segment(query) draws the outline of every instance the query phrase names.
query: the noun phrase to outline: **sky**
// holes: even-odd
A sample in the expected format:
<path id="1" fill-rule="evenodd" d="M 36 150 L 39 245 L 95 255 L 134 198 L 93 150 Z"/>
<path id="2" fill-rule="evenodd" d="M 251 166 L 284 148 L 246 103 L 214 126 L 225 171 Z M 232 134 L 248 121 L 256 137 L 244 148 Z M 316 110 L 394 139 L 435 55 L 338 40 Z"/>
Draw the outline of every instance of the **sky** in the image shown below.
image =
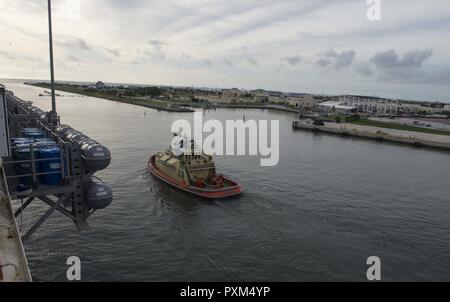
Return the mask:
<path id="1" fill-rule="evenodd" d="M 323 94 L 358 94 L 417 100 L 450 102 L 450 0 L 413 1 L 409 0 L 380 0 L 380 20 L 369 20 L 366 13 L 374 5 L 366 3 L 379 0 L 163 0 L 53 0 L 53 33 L 56 80 L 81 81 L 97 81 L 161 85 L 172 85 L 223 88 L 260 89 Z M 0 51 L 0 78 L 49 79 L 47 0 L 0 0 L 0 31 L 2 35 Z"/>

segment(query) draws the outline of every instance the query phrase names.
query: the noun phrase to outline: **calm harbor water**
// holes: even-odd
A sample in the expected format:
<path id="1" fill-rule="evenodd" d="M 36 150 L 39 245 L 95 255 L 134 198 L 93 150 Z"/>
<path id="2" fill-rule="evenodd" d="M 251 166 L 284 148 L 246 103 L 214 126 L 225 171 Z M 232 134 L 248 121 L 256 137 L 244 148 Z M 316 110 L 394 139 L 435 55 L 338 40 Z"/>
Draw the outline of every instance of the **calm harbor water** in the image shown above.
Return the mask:
<path id="1" fill-rule="evenodd" d="M 324 281 L 366 280 L 366 258 L 375 254 L 382 259 L 382 280 L 450 280 L 450 154 L 444 152 L 292 130 L 291 123 L 295 115 L 265 110 L 239 110 L 223 109 L 207 112 L 204 117 L 218 120 L 241 119 L 244 113 L 247 119 L 280 120 L 280 161 L 276 167 L 260 167 L 258 157 L 216 157 L 218 169 L 241 182 L 246 190 L 242 197 L 221 201 L 205 201 L 170 188 L 149 176 L 145 170 L 149 155 L 167 147 L 171 137 L 170 128 L 172 121 L 181 118 L 192 119 L 192 113 L 172 113 L 88 97 L 77 97 L 61 92 L 64 96 L 58 98 L 58 110 L 62 122 L 70 125 L 108 146 L 114 158 L 109 168 L 97 174 L 114 189 L 114 202 L 106 209 L 95 213 L 90 219 L 91 231 L 79 233 L 71 222 L 57 212 L 29 239 L 25 246 L 33 277 L 41 281 L 65 280 L 67 256 L 77 255 L 82 259 L 82 280 L 121 281 Z M 37 97 L 44 89 L 26 86 L 14 80 L 5 83 L 18 96 L 46 110 L 50 109 L 50 97 Z M 35 202 L 25 213 L 23 219 L 24 226 L 44 213 L 48 206 Z"/>

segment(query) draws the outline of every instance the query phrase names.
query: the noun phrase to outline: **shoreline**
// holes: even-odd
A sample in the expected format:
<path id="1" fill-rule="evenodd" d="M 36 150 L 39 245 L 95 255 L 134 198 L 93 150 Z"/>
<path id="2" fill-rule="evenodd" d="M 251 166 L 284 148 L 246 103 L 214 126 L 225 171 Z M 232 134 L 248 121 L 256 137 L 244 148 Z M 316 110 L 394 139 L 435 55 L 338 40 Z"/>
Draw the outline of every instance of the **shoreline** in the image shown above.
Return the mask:
<path id="1" fill-rule="evenodd" d="M 333 123 L 327 123 L 323 126 L 313 125 L 310 121 L 309 123 L 304 120 L 297 120 L 292 122 L 292 128 L 295 130 L 306 130 L 346 136 L 350 136 L 379 141 L 384 141 L 419 147 L 425 147 L 450 151 L 450 136 L 447 140 L 444 135 L 434 134 L 378 127 L 364 125 L 341 123 L 337 124 Z M 185 106 L 173 108 L 160 106 L 152 104 L 140 102 L 139 100 L 132 100 L 109 98 L 106 96 L 100 96 L 88 93 L 84 93 L 68 89 L 62 89 L 56 86 L 54 90 L 91 97 L 95 97 L 112 101 L 154 109 L 159 111 L 176 112 L 195 112 L 194 108 L 203 108 L 194 104 L 185 104 Z M 224 104 L 220 103 L 209 109 L 213 109 L 217 108 L 222 109 L 269 109 L 290 113 L 300 113 L 294 108 L 287 108 L 275 105 L 245 104 Z M 46 89 L 50 88 L 43 85 L 39 85 L 32 83 L 23 83 L 27 85 Z"/>
<path id="2" fill-rule="evenodd" d="M 134 105 L 140 106 L 162 111 L 175 112 L 195 112 L 195 110 L 187 108 L 177 107 L 179 108 L 170 108 L 156 105 L 147 103 L 140 102 L 139 100 L 135 100 L 117 99 L 110 97 L 85 93 L 79 91 L 75 91 L 64 89 L 55 85 L 55 90 L 89 97 L 93 97 L 107 100 Z M 24 85 L 27 85 L 37 87 L 44 89 L 50 89 L 49 87 L 32 83 L 24 82 Z"/>
<path id="3" fill-rule="evenodd" d="M 94 97 L 102 99 L 135 105 L 154 109 L 163 111 L 172 112 L 195 112 L 195 110 L 190 108 L 204 108 L 195 104 L 182 104 L 181 106 L 174 108 L 160 106 L 152 104 L 145 103 L 138 100 L 117 99 L 112 97 L 105 96 L 67 89 L 62 88 L 55 84 L 55 90 L 90 97 Z M 207 109 L 221 108 L 226 109 L 264 109 L 281 111 L 291 113 L 299 113 L 298 109 L 275 105 L 245 104 L 224 104 L 216 104 L 212 107 Z M 39 85 L 36 83 L 25 82 L 22 84 L 37 87 L 44 89 L 49 89 L 51 88 L 44 85 Z"/>

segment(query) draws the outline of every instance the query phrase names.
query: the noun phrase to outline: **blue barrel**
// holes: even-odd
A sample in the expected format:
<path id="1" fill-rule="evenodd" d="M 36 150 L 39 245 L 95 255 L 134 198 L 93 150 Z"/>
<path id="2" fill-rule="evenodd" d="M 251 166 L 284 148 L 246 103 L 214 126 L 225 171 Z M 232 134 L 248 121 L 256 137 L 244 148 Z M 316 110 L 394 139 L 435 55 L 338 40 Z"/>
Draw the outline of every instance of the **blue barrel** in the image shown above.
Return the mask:
<path id="1" fill-rule="evenodd" d="M 34 132 L 43 132 L 42 129 L 36 128 L 24 128 L 20 131 L 23 133 Z"/>
<path id="2" fill-rule="evenodd" d="M 23 127 L 22 132 L 37 131 L 41 131 L 41 129 L 39 128 L 24 128 Z"/>
<path id="3" fill-rule="evenodd" d="M 36 138 L 35 141 L 38 142 L 53 142 L 55 141 L 49 138 L 45 137 L 43 138 Z"/>
<path id="4" fill-rule="evenodd" d="M 28 131 L 30 132 L 25 132 L 23 133 L 25 137 L 32 139 L 43 138 L 45 138 L 45 134 L 43 132 L 39 131 Z"/>
<path id="5" fill-rule="evenodd" d="M 20 144 L 22 145 L 17 145 L 18 149 L 17 148 L 13 154 L 14 160 L 20 161 L 25 160 L 31 160 L 31 150 L 29 144 Z M 16 171 L 18 175 L 25 174 L 32 174 L 32 169 L 31 162 L 24 162 L 22 163 L 18 163 L 14 165 Z M 32 185 L 32 176 L 25 176 L 19 178 L 19 182 L 26 185 Z M 39 149 L 34 147 L 34 158 L 39 160 Z M 36 173 L 39 173 L 39 162 L 35 162 L 35 169 Z"/>
<path id="6" fill-rule="evenodd" d="M 61 172 L 61 162 L 59 158 L 60 156 L 60 151 L 59 147 L 48 147 L 39 149 L 39 155 L 40 159 L 49 159 L 40 161 L 40 173 L 57 172 Z M 59 184 L 61 179 L 61 173 L 51 174 L 41 175 L 40 178 L 41 183 L 48 185 L 55 186 Z M 56 158 L 58 159 L 51 159 Z"/>
<path id="7" fill-rule="evenodd" d="M 34 140 L 29 138 L 19 137 L 17 138 L 12 138 L 11 141 L 11 145 L 14 146 L 22 144 L 30 144 L 34 142 Z"/>
<path id="8" fill-rule="evenodd" d="M 40 139 L 35 139 L 36 142 L 35 143 L 36 146 L 42 149 L 43 148 L 51 148 L 58 147 L 58 145 L 56 145 L 55 141 L 52 140 L 47 138 L 38 138 Z"/>
<path id="9" fill-rule="evenodd" d="M 37 128 L 23 128 L 21 132 L 22 133 L 24 137 L 29 138 L 35 139 L 36 138 L 44 138 L 45 136 L 44 132 L 41 129 Z"/>

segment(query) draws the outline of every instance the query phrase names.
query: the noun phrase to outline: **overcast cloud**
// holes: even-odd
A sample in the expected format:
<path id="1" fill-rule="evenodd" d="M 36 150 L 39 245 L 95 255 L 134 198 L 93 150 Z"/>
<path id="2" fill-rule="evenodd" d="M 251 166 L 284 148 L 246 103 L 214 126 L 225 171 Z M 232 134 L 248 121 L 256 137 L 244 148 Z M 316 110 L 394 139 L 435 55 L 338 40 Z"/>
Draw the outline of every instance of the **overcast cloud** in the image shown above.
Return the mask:
<path id="1" fill-rule="evenodd" d="M 345 93 L 364 94 L 413 99 L 450 101 L 450 0 L 417 1 L 403 0 L 390 1 L 382 0 L 382 21 L 368 21 L 366 17 L 368 6 L 365 0 L 229 0 L 225 1 L 209 0 L 79 0 L 80 7 L 67 5 L 78 1 L 53 1 L 53 12 L 56 80 L 96 81 L 216 87 L 260 88 L 274 90 L 338 94 Z M 0 78 L 49 78 L 46 0 L 0 0 L 0 27 L 2 34 L 2 47 L 0 51 Z"/>

